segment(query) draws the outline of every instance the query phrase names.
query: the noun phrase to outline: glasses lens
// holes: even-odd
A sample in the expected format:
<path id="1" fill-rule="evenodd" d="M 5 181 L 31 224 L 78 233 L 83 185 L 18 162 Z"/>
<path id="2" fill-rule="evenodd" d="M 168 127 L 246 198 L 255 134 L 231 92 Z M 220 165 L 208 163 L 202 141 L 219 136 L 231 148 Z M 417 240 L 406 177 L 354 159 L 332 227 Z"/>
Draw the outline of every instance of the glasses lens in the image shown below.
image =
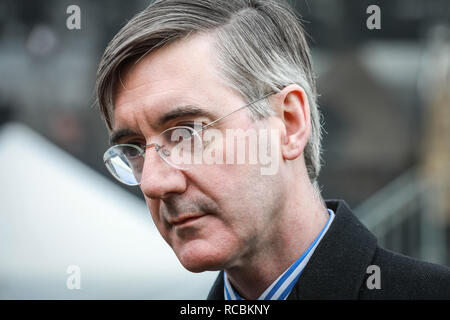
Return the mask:
<path id="1" fill-rule="evenodd" d="M 184 126 L 170 128 L 161 133 L 162 141 L 162 146 L 159 151 L 160 156 L 170 165 L 176 168 L 188 170 L 194 164 L 201 163 L 202 149 L 202 141 L 197 131 L 190 127 Z"/>
<path id="2" fill-rule="evenodd" d="M 107 168 L 114 177 L 123 183 L 130 185 L 137 185 L 140 183 L 144 161 L 143 152 L 139 147 L 132 145 L 116 145 L 107 150 L 104 156 L 104 161 Z"/>

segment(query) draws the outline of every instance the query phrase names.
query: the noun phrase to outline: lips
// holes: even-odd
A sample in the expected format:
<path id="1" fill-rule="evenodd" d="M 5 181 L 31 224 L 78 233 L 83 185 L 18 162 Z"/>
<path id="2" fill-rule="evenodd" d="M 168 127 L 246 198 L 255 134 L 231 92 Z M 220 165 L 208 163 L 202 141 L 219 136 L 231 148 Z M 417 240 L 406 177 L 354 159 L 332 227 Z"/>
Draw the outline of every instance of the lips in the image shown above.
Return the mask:
<path id="1" fill-rule="evenodd" d="M 188 223 L 193 222 L 206 215 L 204 214 L 200 214 L 202 215 L 196 214 L 185 214 L 187 215 L 182 215 L 176 218 L 177 219 L 172 219 L 169 221 L 172 225 L 176 226 L 180 226 Z"/>

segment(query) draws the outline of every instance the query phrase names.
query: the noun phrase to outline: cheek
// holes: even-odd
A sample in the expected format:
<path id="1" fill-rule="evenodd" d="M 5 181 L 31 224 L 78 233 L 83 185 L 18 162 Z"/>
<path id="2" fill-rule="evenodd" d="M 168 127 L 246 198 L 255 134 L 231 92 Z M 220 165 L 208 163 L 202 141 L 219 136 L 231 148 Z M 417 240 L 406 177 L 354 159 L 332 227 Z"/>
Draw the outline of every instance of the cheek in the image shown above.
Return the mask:
<path id="1" fill-rule="evenodd" d="M 233 212 L 233 223 L 238 224 L 233 227 L 250 237 L 266 230 L 276 218 L 276 214 L 282 202 L 280 193 L 284 191 L 278 175 L 272 176 L 265 176 L 261 175 L 259 166 L 255 165 L 237 165 L 229 174 L 230 180 L 225 184 L 224 199 L 228 204 L 230 212 Z"/>
<path id="2" fill-rule="evenodd" d="M 220 209 L 223 214 L 222 218 L 225 224 L 231 228 L 245 233 L 244 229 L 252 229 L 253 221 L 258 218 L 260 209 L 264 199 L 260 199 L 260 195 L 264 194 L 263 190 L 265 186 L 261 179 L 258 166 L 254 165 L 216 165 L 214 166 L 208 166 L 201 171 L 206 177 L 203 184 L 204 188 L 202 191 L 206 193 L 219 205 Z"/>
<path id="3" fill-rule="evenodd" d="M 147 197 L 144 195 L 145 200 L 149 209 L 152 219 L 155 225 L 162 236 L 167 242 L 168 240 L 168 229 L 167 225 L 164 221 L 160 216 L 159 203 L 161 202 L 158 200 L 152 200 Z"/>

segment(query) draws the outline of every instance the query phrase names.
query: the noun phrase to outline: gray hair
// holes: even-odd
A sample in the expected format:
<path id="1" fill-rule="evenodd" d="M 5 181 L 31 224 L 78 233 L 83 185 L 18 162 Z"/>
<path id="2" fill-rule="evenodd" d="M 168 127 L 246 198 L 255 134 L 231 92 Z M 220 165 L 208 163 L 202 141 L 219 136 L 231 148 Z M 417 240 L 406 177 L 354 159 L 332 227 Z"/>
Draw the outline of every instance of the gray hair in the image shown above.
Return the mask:
<path id="1" fill-rule="evenodd" d="M 301 23 L 289 5 L 275 0 L 156 0 L 126 24 L 109 43 L 101 60 L 97 75 L 96 91 L 101 113 L 109 129 L 112 129 L 112 117 L 114 106 L 114 91 L 120 72 L 127 64 L 135 62 L 151 51 L 197 33 L 213 34 L 214 44 L 217 54 L 218 69 L 224 77 L 226 84 L 237 91 L 249 102 L 273 90 L 281 89 L 290 84 L 297 84 L 303 88 L 308 98 L 311 115 L 311 134 L 304 151 L 305 163 L 310 180 L 317 189 L 317 180 L 321 166 L 321 116 L 318 107 L 314 76 L 309 49 Z M 249 115 L 254 120 L 268 117 L 275 113 L 265 99 L 249 109 Z"/>

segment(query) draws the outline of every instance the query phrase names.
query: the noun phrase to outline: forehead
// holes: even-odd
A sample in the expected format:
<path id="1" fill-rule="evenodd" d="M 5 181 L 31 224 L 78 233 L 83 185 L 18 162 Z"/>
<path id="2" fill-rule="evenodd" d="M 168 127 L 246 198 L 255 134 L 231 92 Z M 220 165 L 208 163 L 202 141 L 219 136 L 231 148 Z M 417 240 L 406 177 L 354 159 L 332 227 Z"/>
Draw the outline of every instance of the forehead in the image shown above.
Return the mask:
<path id="1" fill-rule="evenodd" d="M 130 122 L 136 122 L 136 117 L 160 116 L 178 105 L 203 105 L 215 96 L 229 92 L 229 88 L 224 85 L 219 77 L 214 58 L 215 54 L 210 39 L 205 36 L 194 36 L 187 40 L 181 40 L 159 49 L 143 57 L 136 63 L 131 63 L 122 71 L 115 91 L 114 128 L 121 126 L 131 126 Z"/>
<path id="2" fill-rule="evenodd" d="M 186 40 L 180 40 L 158 49 L 140 58 L 135 62 L 128 65 L 121 73 L 122 84 L 126 84 L 126 87 L 118 85 L 116 92 L 118 96 L 125 91 L 136 90 L 143 86 L 152 86 L 156 89 L 168 85 L 164 82 L 182 81 L 193 77 L 198 79 L 210 76 L 214 73 L 213 62 L 211 58 L 213 51 L 211 40 L 205 36 L 194 36 Z"/>

